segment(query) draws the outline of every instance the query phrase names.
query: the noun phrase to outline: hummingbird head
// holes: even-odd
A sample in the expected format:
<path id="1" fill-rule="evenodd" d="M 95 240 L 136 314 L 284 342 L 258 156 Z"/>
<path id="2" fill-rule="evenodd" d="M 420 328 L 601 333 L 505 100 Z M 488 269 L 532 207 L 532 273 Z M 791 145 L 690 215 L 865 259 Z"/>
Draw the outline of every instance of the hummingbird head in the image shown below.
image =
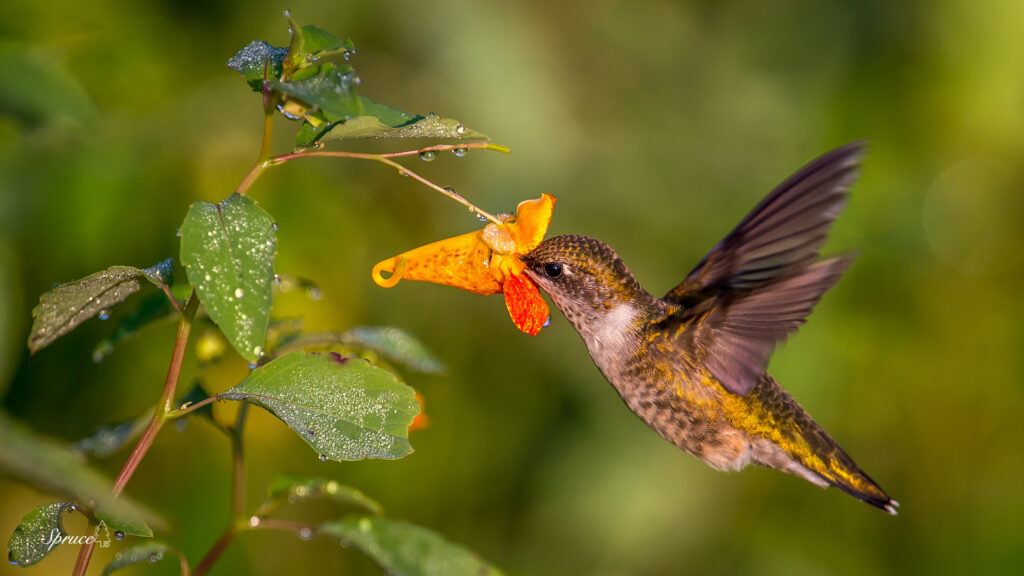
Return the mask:
<path id="1" fill-rule="evenodd" d="M 638 332 L 643 319 L 656 305 L 657 300 L 643 289 L 618 255 L 602 241 L 579 235 L 566 235 L 548 239 L 521 258 L 526 265 L 525 273 L 545 292 L 573 325 L 586 342 L 593 357 L 601 364 L 598 355 L 611 355 L 626 352 L 637 343 L 630 336 Z"/>

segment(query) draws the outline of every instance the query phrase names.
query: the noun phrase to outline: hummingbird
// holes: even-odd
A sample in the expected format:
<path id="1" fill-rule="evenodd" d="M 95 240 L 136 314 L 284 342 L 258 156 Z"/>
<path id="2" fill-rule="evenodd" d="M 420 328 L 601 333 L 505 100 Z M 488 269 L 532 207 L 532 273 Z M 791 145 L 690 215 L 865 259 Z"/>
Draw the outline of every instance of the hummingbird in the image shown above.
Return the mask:
<path id="1" fill-rule="evenodd" d="M 822 295 L 838 281 L 853 259 L 849 256 L 818 258 L 829 228 L 843 207 L 864 155 L 864 145 L 856 141 L 820 156 L 776 187 L 662 299 L 646 292 L 616 252 L 599 240 L 581 235 L 567 235 L 550 238 L 522 257 L 526 273 L 549 297 L 581 336 L 595 364 L 635 414 L 668 441 L 719 471 L 735 471 L 754 463 L 792 474 L 821 487 L 833 486 L 871 505 L 896 515 L 898 506 L 765 370 L 773 349 L 804 322 Z"/>

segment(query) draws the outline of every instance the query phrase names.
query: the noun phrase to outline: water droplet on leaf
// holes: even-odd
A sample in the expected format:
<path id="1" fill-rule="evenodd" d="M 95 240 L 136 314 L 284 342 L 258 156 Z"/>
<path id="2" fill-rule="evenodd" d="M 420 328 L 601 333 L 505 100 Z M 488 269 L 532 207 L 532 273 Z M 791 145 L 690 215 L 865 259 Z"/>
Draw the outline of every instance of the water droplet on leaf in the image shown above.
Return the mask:
<path id="1" fill-rule="evenodd" d="M 109 319 L 110 315 L 110 311 L 107 309 L 101 309 L 98 314 L 99 319 L 101 320 L 105 320 Z"/>
<path id="2" fill-rule="evenodd" d="M 114 532 L 114 538 L 119 541 L 124 539 L 126 534 L 122 531 L 118 530 Z"/>
<path id="3" fill-rule="evenodd" d="M 306 291 L 307 293 L 307 297 L 312 300 L 317 301 L 321 300 L 323 296 L 322 291 L 319 287 L 314 285 L 315 286 L 309 286 Z"/>
<path id="4" fill-rule="evenodd" d="M 461 135 L 465 133 L 466 129 L 465 125 L 460 123 L 456 127 L 456 132 Z"/>
<path id="5" fill-rule="evenodd" d="M 325 454 L 320 454 L 318 457 L 321 462 L 324 462 L 328 460 L 328 456 Z"/>
<path id="6" fill-rule="evenodd" d="M 234 296 L 240 299 L 245 296 L 244 295 L 244 291 L 240 288 L 236 288 L 234 292 Z"/>
<path id="7" fill-rule="evenodd" d="M 278 231 L 279 228 L 278 223 L 274 222 L 271 225 L 271 229 L 274 231 Z"/>
<path id="8" fill-rule="evenodd" d="M 468 152 L 468 148 L 466 147 L 457 147 L 452 149 L 453 154 L 458 157 L 465 157 Z"/>
<path id="9" fill-rule="evenodd" d="M 437 155 L 435 150 L 426 150 L 419 153 L 419 157 L 424 161 L 429 162 L 435 159 Z"/>
<path id="10" fill-rule="evenodd" d="M 298 534 L 300 538 L 305 541 L 313 540 L 312 539 L 314 535 L 313 529 L 307 526 L 303 526 L 303 527 L 299 529 Z"/>
<path id="11" fill-rule="evenodd" d="M 249 526 L 254 528 L 259 526 L 261 521 L 259 517 L 254 515 L 249 520 Z"/>

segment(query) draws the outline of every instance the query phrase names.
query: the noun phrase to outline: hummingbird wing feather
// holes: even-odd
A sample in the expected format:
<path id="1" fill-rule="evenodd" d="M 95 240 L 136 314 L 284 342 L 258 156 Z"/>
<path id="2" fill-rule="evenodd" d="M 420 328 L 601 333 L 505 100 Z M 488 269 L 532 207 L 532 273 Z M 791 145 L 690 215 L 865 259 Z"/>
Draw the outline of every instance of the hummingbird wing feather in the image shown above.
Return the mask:
<path id="1" fill-rule="evenodd" d="M 842 208 L 864 152 L 864 143 L 855 142 L 826 153 L 795 173 L 766 196 L 689 274 L 686 279 L 664 297 L 667 302 L 688 306 L 723 293 L 755 289 L 812 263 L 818 258 L 819 251 L 826 238 L 828 229 Z"/>
<path id="2" fill-rule="evenodd" d="M 735 298 L 727 298 L 709 309 L 697 323 L 693 335 L 698 345 L 707 352 L 703 364 L 728 391 L 741 395 L 746 394 L 757 384 L 776 345 L 803 324 L 822 295 L 837 282 L 852 261 L 851 256 L 828 259 L 814 263 L 798 272 Z"/>

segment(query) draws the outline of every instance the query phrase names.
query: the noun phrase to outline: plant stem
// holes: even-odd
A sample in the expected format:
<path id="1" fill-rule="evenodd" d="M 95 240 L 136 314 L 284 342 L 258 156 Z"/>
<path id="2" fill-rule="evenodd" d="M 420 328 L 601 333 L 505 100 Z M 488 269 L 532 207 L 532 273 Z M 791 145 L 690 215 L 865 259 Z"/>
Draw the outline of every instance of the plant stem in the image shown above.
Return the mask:
<path id="1" fill-rule="evenodd" d="M 266 168 L 279 165 L 295 159 L 309 157 L 326 157 L 364 159 L 379 162 L 397 169 L 400 174 L 408 176 L 466 207 L 470 212 L 478 215 L 497 225 L 504 223 L 500 219 L 476 206 L 454 191 L 436 184 L 392 160 L 392 158 L 412 156 L 424 153 L 460 149 L 486 149 L 509 153 L 509 148 L 486 142 L 466 142 L 468 143 L 436 145 L 418 149 L 380 154 L 339 151 L 328 151 L 316 150 L 290 153 L 268 158 L 257 162 L 236 189 L 236 193 L 244 195 Z"/>
<path id="2" fill-rule="evenodd" d="M 191 327 L 199 302 L 195 291 L 193 291 L 180 318 L 177 336 L 160 400 L 152 418 L 120 472 L 114 483 L 112 494 L 115 498 L 120 495 L 154 441 L 157 434 L 167 418 L 176 390 Z M 73 576 L 83 576 L 87 569 L 95 543 L 89 543 L 81 547 L 73 572 Z"/>
<path id="3" fill-rule="evenodd" d="M 238 532 L 240 526 L 243 526 L 245 494 L 244 453 L 243 439 L 249 404 L 243 402 L 239 408 L 234 425 L 231 430 L 231 441 L 233 466 L 232 471 L 232 499 L 230 521 L 221 536 L 196 567 L 192 576 L 201 576 L 210 570 L 231 543 Z"/>

